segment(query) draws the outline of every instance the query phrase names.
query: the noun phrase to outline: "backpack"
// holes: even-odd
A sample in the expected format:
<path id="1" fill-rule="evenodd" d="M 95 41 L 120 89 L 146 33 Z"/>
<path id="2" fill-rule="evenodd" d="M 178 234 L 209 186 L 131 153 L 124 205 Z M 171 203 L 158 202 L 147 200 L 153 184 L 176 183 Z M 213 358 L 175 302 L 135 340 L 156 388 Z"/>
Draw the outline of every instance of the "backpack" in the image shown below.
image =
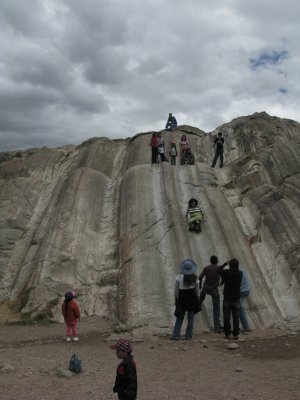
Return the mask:
<path id="1" fill-rule="evenodd" d="M 75 354 L 74 353 L 70 360 L 69 365 L 69 369 L 71 372 L 80 373 L 82 369 L 81 364 L 81 360 L 79 356 Z"/>

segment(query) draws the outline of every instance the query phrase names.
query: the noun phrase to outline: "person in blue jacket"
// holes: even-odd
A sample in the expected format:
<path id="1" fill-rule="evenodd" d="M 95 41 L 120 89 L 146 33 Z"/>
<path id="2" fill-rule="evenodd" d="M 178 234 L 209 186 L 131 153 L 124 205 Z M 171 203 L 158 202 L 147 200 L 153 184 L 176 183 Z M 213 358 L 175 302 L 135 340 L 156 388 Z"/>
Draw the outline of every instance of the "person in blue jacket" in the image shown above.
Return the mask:
<path id="1" fill-rule="evenodd" d="M 173 129 L 177 127 L 177 121 L 175 117 L 175 116 L 172 115 L 172 113 L 169 113 L 169 116 L 166 124 L 165 129 L 172 131 Z"/>
<path id="2" fill-rule="evenodd" d="M 249 332 L 251 330 L 250 329 L 246 313 L 245 305 L 245 301 L 248 296 L 249 296 L 250 292 L 250 286 L 249 284 L 247 275 L 245 271 L 241 268 L 240 269 L 241 273 L 242 271 L 242 279 L 240 289 L 240 303 L 239 318 L 243 328 L 243 333 Z"/>

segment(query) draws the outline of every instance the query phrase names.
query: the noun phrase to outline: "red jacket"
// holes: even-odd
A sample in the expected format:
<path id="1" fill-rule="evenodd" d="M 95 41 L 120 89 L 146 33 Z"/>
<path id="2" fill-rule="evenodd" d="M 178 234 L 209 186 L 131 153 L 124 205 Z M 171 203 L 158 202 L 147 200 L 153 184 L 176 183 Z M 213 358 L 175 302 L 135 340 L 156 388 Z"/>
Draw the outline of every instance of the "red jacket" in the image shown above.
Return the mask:
<path id="1" fill-rule="evenodd" d="M 158 138 L 154 136 L 152 136 L 151 139 L 151 146 L 154 147 L 158 147 Z"/>
<path id="2" fill-rule="evenodd" d="M 72 300 L 67 302 L 65 301 L 63 302 L 62 307 L 62 312 L 65 321 L 74 321 L 79 318 L 80 318 L 80 311 L 77 302 L 74 300 Z"/>

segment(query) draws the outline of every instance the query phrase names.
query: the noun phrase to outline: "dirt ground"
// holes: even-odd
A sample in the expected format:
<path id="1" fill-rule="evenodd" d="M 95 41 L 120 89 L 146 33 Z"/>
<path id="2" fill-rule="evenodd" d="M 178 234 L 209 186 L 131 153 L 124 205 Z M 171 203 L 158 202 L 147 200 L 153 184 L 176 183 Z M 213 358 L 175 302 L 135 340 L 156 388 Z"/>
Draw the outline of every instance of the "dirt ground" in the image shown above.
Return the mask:
<path id="1" fill-rule="evenodd" d="M 4 325 L 0 326 L 0 399 L 5 400 L 30 400 L 63 399 L 83 400 L 118 399 L 112 391 L 118 361 L 114 351 L 108 348 L 111 338 L 125 337 L 133 339 L 134 355 L 138 369 L 138 400 L 171 399 L 258 400 L 295 400 L 299 398 L 300 388 L 300 333 L 277 330 L 254 331 L 242 336 L 238 342 L 239 348 L 232 350 L 227 349 L 228 342 L 223 336 L 208 332 L 195 335 L 192 341 L 171 341 L 167 334 L 146 335 L 141 334 L 111 333 L 112 329 L 108 321 L 98 318 L 83 319 L 78 328 L 79 342 L 65 342 L 64 337 L 64 326 L 60 324 L 53 324 L 46 326 L 34 326 Z M 83 372 L 69 377 L 61 376 L 63 370 L 67 370 L 69 360 L 73 353 L 79 354 L 82 360 Z"/>

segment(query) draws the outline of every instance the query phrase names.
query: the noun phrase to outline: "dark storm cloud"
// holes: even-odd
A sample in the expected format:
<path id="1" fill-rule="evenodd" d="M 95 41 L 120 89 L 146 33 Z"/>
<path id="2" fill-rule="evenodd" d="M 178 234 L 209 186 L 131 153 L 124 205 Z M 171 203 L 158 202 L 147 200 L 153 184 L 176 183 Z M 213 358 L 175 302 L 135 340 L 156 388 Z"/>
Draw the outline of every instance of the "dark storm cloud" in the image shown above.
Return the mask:
<path id="1" fill-rule="evenodd" d="M 190 124 L 205 130 L 211 130 L 237 116 L 264 110 L 274 115 L 294 118 L 298 115 L 300 87 L 299 72 L 298 1 L 289 0 L 292 6 L 282 9 L 280 0 L 244 2 L 237 0 L 217 0 L 213 2 L 150 0 L 85 0 L 30 0 L 1 0 L 0 8 L 0 149 L 61 145 L 65 143 L 78 143 L 92 136 L 124 137 L 143 131 L 163 128 L 168 112 L 174 112 L 180 124 Z"/>

